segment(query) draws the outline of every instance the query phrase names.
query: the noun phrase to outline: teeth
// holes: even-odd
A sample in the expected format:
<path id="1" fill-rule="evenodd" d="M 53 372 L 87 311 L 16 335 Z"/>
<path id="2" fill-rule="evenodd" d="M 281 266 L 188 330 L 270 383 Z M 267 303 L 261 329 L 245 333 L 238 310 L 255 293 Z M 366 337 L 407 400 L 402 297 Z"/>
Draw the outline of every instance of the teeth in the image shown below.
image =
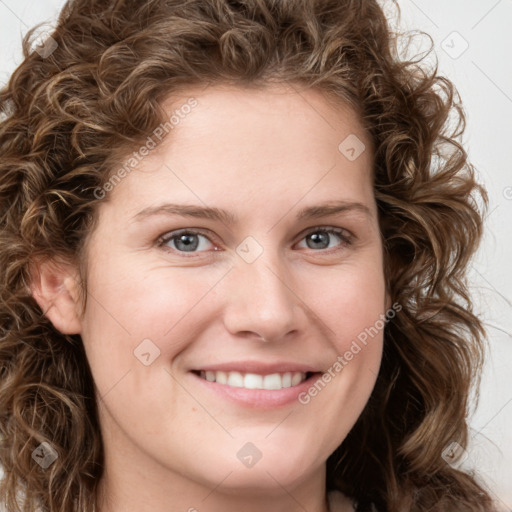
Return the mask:
<path id="1" fill-rule="evenodd" d="M 231 372 L 215 371 L 200 371 L 200 377 L 212 382 L 216 382 L 220 384 L 226 384 L 233 387 L 243 387 L 249 389 L 256 389 L 277 390 L 298 385 L 306 379 L 306 374 L 302 372 L 289 372 L 281 374 L 277 373 L 266 375 L 262 375 L 250 373 L 243 374 L 235 371 Z"/>
<path id="2" fill-rule="evenodd" d="M 214 381 L 219 383 L 222 384 L 227 384 L 227 373 L 225 372 L 220 371 L 218 372 L 213 372 L 214 374 Z"/>
<path id="3" fill-rule="evenodd" d="M 290 373 L 284 373 L 282 377 L 282 387 L 291 387 L 292 385 L 292 374 Z"/>
<path id="4" fill-rule="evenodd" d="M 237 372 L 229 372 L 227 382 L 228 385 L 234 387 L 243 387 L 244 385 L 244 378 L 241 373 Z"/>
<path id="5" fill-rule="evenodd" d="M 243 380 L 243 387 L 250 389 L 262 389 L 263 387 L 263 378 L 261 375 L 251 374 L 246 374 Z"/>
<path id="6" fill-rule="evenodd" d="M 273 390 L 282 388 L 282 379 L 281 375 L 277 374 L 269 374 L 271 375 L 266 375 L 263 379 L 263 388 Z"/>
<path id="7" fill-rule="evenodd" d="M 297 385 L 303 380 L 302 375 L 303 374 L 295 373 L 291 376 L 291 386 L 293 386 Z"/>

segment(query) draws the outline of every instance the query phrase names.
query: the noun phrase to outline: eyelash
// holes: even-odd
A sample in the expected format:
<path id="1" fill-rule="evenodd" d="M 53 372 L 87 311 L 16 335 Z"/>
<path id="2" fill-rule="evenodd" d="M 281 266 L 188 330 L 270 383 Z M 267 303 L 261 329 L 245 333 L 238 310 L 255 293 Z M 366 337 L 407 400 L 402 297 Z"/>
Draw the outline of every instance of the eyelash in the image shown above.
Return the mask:
<path id="1" fill-rule="evenodd" d="M 204 252 L 210 252 L 208 251 L 181 251 L 169 247 L 165 247 L 166 244 L 174 239 L 178 239 L 181 235 L 201 235 L 208 239 L 208 241 L 214 245 L 216 245 L 204 231 L 200 230 L 183 228 L 185 229 L 176 230 L 160 236 L 157 241 L 157 246 L 168 252 L 171 252 L 185 255 L 185 257 L 193 257 Z M 323 227 L 319 226 L 312 229 L 305 233 L 300 240 L 301 241 L 310 235 L 319 232 L 324 233 L 333 234 L 339 237 L 341 241 L 340 246 L 336 248 L 320 249 L 319 250 L 311 249 L 314 252 L 325 252 L 329 253 L 333 251 L 338 251 L 353 244 L 353 235 L 345 229 L 329 227 Z"/>

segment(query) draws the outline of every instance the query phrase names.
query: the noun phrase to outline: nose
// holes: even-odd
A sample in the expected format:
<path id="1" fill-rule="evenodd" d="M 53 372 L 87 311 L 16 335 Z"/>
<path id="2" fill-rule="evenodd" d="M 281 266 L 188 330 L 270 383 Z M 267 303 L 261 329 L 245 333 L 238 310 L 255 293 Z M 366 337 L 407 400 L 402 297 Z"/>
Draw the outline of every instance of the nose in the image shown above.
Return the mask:
<path id="1" fill-rule="evenodd" d="M 301 301 L 294 291 L 290 273 L 286 271 L 283 264 L 270 263 L 269 259 L 262 256 L 253 262 L 237 261 L 233 269 L 226 278 L 230 281 L 224 283 L 226 296 L 224 315 L 225 328 L 233 335 L 245 338 L 269 342 L 281 341 L 288 335 L 301 331 L 304 311 L 301 306 Z"/>

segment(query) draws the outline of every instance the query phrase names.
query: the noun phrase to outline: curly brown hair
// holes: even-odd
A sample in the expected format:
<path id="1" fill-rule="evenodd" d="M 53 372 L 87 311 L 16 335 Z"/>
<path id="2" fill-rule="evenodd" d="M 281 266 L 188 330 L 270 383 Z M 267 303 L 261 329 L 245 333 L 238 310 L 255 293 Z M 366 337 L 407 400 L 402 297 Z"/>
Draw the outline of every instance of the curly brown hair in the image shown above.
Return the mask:
<path id="1" fill-rule="evenodd" d="M 392 31 L 377 0 L 68 0 L 51 35 L 57 46 L 50 55 L 32 49 L 33 30 L 23 40 L 24 59 L 0 94 L 0 238 L 0 462 L 6 471 L 0 489 L 8 511 L 92 511 L 103 470 L 103 454 L 93 381 L 80 336 L 61 334 L 45 316 L 30 292 L 36 262 L 61 260 L 80 269 L 83 309 L 87 302 L 87 240 L 95 227 L 98 199 L 97 193 L 128 155 L 162 122 L 162 100 L 189 86 L 229 83 L 242 87 L 262 87 L 274 81 L 314 88 L 329 98 L 349 104 L 357 111 L 374 143 L 374 186 L 384 244 L 386 281 L 391 297 L 403 310 L 386 326 L 382 364 L 370 401 L 343 443 L 327 460 L 327 486 L 355 499 L 359 511 L 369 510 L 372 501 L 380 511 L 495 511 L 491 498 L 477 478 L 446 462 L 442 452 L 453 440 L 466 449 L 468 442 L 467 414 L 472 386 L 479 387 L 486 335 L 480 319 L 473 313 L 466 280 L 467 266 L 480 240 L 487 197 L 459 140 L 466 118 L 454 85 L 421 60 L 400 60 L 397 44 L 401 35 Z M 39 443 L 50 440 L 60 457 L 44 472 L 30 456 Z M 19 492 L 24 494 L 22 509 L 16 500 Z"/>

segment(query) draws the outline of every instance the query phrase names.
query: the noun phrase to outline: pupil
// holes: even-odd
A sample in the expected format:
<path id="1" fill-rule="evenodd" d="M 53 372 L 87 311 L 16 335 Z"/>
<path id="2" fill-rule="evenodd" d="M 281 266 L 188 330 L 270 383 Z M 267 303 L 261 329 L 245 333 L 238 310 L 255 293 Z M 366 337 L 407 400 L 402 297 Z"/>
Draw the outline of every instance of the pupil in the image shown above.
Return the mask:
<path id="1" fill-rule="evenodd" d="M 186 251 L 192 251 L 198 248 L 198 241 L 196 235 L 190 235 L 184 234 L 179 237 L 177 241 L 177 247 L 178 249 L 182 249 Z M 180 247 L 179 248 L 179 244 L 184 244 Z"/>
<path id="2" fill-rule="evenodd" d="M 321 248 L 325 248 L 329 245 L 329 240 L 328 233 L 322 232 L 317 232 L 319 233 L 314 233 L 310 235 L 309 239 L 313 242 L 313 244 L 319 244 L 323 247 Z M 318 248 L 318 245 L 313 245 L 315 246 L 311 247 L 308 242 L 308 246 L 311 248 Z"/>

